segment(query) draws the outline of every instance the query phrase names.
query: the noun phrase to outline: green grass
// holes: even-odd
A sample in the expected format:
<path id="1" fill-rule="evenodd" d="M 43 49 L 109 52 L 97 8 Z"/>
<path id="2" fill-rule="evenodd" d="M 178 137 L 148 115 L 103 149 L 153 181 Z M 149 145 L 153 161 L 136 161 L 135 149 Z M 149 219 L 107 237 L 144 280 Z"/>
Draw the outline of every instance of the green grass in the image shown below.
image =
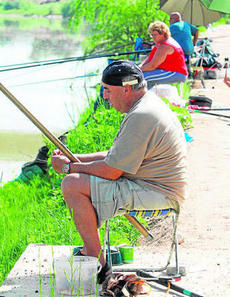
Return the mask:
<path id="1" fill-rule="evenodd" d="M 62 198 L 60 187 L 61 180 L 63 176 L 55 172 L 50 168 L 49 176 L 42 179 L 35 177 L 29 184 L 10 182 L 0 188 L 0 283 L 3 281 L 29 243 L 59 244 L 74 245 L 82 245 L 82 241 L 74 225 L 68 210 Z M 101 143 L 94 139 L 105 138 L 104 145 L 108 147 L 111 143 L 113 137 L 117 130 L 114 123 L 118 126 L 122 117 L 116 112 L 106 110 L 106 120 L 107 129 L 106 131 L 102 120 L 104 111 L 103 108 L 95 115 L 100 121 L 97 126 L 95 121 L 90 119 L 87 127 L 83 124 L 90 114 L 89 110 L 82 115 L 79 125 L 70 134 L 68 141 L 69 143 L 74 142 L 76 138 L 74 136 L 80 129 L 83 133 L 76 136 L 81 139 L 78 143 L 82 150 L 92 151 L 97 150 Z M 138 232 L 131 227 L 125 218 L 115 218 L 111 224 L 112 245 L 124 242 L 131 243 L 130 239 L 135 240 L 138 236 Z M 104 229 L 101 228 L 100 233 L 103 240 Z M 107 134 L 107 130 L 111 132 L 110 136 L 103 137 Z M 91 145 L 88 141 L 92 141 Z M 97 144 L 93 142 L 95 140 Z"/>

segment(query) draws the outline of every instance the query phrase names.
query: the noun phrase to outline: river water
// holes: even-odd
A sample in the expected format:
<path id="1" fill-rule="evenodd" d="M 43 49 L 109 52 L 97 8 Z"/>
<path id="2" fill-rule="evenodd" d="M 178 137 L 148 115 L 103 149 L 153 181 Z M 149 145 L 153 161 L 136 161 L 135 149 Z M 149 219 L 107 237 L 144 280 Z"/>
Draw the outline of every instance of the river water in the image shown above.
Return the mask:
<path id="1" fill-rule="evenodd" d="M 52 30 L 52 26 L 58 24 L 50 20 L 50 27 L 36 25 L 35 29 L 21 29 L 21 22 L 12 20 L 5 20 L 6 27 L 0 29 L 0 81 L 32 114 L 49 130 L 57 135 L 73 127 L 77 122 L 80 114 L 84 108 L 88 106 L 88 97 L 95 98 L 95 86 L 100 82 L 101 72 L 107 63 L 107 59 L 96 59 L 77 62 L 72 62 L 20 69 L 8 71 L 2 71 L 5 65 L 13 65 L 31 62 L 82 56 L 83 53 L 81 45 L 82 39 L 82 34 L 69 34 L 65 33 L 61 30 Z M 24 161 L 28 161 L 28 156 L 22 156 L 18 163 L 12 162 L 16 159 L 14 155 L 5 157 L 4 152 L 8 148 L 3 146 L 7 144 L 4 138 L 7 132 L 24 133 L 25 139 L 27 133 L 41 133 L 32 123 L 4 94 L 0 92 L 0 147 L 0 179 L 4 182 L 12 178 L 12 174 L 17 175 L 21 165 Z M 36 152 L 38 148 L 36 143 L 32 150 Z"/>

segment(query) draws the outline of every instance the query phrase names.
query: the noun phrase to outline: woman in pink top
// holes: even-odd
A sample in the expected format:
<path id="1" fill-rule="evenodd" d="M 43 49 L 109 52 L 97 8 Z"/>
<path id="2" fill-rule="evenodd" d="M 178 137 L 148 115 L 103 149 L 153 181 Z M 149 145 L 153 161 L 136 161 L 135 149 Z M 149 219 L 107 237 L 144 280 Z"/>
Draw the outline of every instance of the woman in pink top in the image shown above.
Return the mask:
<path id="1" fill-rule="evenodd" d="M 170 32 L 168 27 L 165 23 L 158 21 L 150 24 L 148 30 L 153 39 L 156 44 L 153 48 L 148 57 L 139 65 L 143 72 L 149 88 L 156 84 L 165 84 L 185 82 L 188 74 L 183 51 L 179 44 L 172 38 L 170 36 Z"/>

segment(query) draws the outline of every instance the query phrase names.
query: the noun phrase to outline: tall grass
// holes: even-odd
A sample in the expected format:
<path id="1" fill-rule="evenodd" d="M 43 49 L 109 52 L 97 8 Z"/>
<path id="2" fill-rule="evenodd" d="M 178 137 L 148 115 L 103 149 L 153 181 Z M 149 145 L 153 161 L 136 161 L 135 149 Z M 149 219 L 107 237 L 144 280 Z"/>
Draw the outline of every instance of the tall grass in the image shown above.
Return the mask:
<path id="1" fill-rule="evenodd" d="M 76 230 L 68 209 L 63 200 L 60 188 L 61 181 L 64 175 L 58 174 L 49 165 L 49 174 L 42 178 L 35 176 L 28 184 L 16 182 L 9 182 L 0 188 L 0 283 L 3 281 L 29 243 L 36 243 L 68 245 L 82 245 L 82 240 Z M 113 109 L 106 109 L 102 104 L 93 116 L 93 108 L 88 108 L 81 116 L 78 125 L 68 133 L 67 140 L 67 145 L 71 151 L 76 153 L 101 151 L 106 150 L 111 146 L 113 139 L 117 132 L 123 117 L 123 115 Z M 139 236 L 139 232 L 134 228 L 130 224 L 123 216 L 112 219 L 110 224 L 111 244 L 114 245 L 123 243 L 134 244 Z M 46 141 L 46 143 L 50 149 L 50 154 L 54 147 L 50 142 Z M 100 228 L 100 237 L 103 241 L 104 228 Z"/>
<path id="2" fill-rule="evenodd" d="M 9 182 L 0 188 L 0 283 L 3 281 L 29 243 L 61 244 L 74 245 L 82 245 L 82 240 L 76 230 L 68 209 L 63 200 L 60 189 L 61 180 L 63 176 L 55 173 L 50 167 L 49 176 L 43 178 L 35 177 L 29 184 L 14 182 Z M 89 152 L 98 150 L 100 143 L 103 150 L 111 145 L 112 139 L 116 132 L 122 117 L 115 110 L 107 111 L 102 106 L 95 116 L 99 122 L 97 123 L 90 117 L 87 125 L 83 125 L 92 112 L 89 110 L 82 115 L 78 127 L 69 133 L 68 144 L 72 150 L 76 139 L 78 147 L 73 150 Z M 138 237 L 138 232 L 129 227 L 129 223 L 126 223 L 124 218 L 117 218 L 111 225 L 112 244 L 116 244 L 124 242 L 130 243 L 130 239 L 134 240 Z M 102 227 L 99 235 L 103 238 L 104 229 Z M 49 145 L 52 151 L 52 144 Z M 125 222 L 124 227 L 122 222 Z M 103 125 L 103 118 L 105 122 Z"/>

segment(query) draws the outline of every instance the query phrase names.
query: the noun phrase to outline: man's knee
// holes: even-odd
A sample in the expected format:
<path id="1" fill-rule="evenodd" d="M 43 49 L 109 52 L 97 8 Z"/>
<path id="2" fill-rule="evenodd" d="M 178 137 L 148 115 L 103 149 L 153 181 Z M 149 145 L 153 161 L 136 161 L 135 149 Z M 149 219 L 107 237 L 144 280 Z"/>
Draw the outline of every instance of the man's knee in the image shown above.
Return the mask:
<path id="1" fill-rule="evenodd" d="M 89 176 L 90 175 L 73 173 L 73 174 L 66 175 L 62 182 L 61 187 L 64 197 L 70 194 L 75 194 L 80 193 L 84 194 L 88 196 L 90 195 L 90 185 Z"/>

